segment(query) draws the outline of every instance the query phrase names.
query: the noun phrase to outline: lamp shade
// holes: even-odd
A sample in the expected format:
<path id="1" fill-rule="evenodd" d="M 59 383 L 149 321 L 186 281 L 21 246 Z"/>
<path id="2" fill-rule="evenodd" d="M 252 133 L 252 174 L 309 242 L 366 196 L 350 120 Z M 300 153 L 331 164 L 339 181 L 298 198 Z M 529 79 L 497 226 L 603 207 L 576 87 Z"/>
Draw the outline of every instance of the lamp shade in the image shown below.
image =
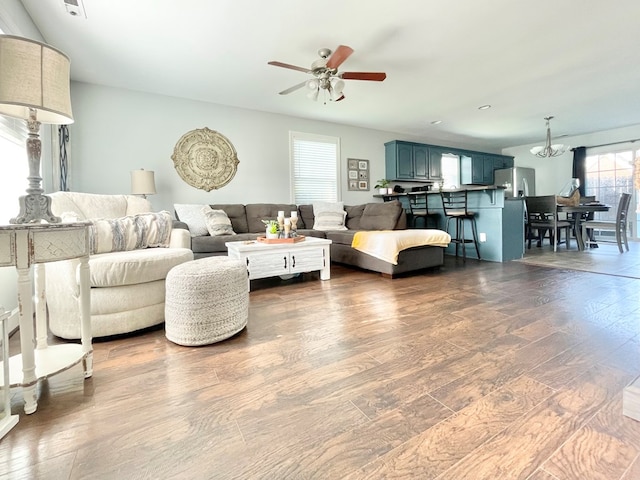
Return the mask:
<path id="1" fill-rule="evenodd" d="M 142 169 L 131 171 L 131 193 L 135 195 L 147 195 L 156 194 L 154 172 Z"/>
<path id="2" fill-rule="evenodd" d="M 67 56 L 51 46 L 25 38 L 7 35 L 0 35 L 0 114 L 23 119 L 30 118 L 30 108 L 36 111 L 38 121 L 43 123 L 64 124 L 73 123 L 70 95 L 70 62 Z"/>

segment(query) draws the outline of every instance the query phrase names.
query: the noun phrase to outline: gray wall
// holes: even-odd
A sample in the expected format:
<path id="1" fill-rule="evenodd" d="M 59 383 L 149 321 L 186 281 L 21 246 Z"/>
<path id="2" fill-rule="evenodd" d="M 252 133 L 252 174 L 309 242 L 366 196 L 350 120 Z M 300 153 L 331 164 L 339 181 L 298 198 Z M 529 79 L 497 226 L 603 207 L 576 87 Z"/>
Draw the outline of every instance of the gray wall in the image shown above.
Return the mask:
<path id="1" fill-rule="evenodd" d="M 173 203 L 230 203 L 287 202 L 291 201 L 289 150 L 289 132 L 294 131 L 339 137 L 341 141 L 341 175 L 340 190 L 342 199 L 347 205 L 373 201 L 375 181 L 385 177 L 384 143 L 397 138 L 427 142 L 427 138 L 408 138 L 392 133 L 308 120 L 292 117 L 82 83 L 72 82 L 72 100 L 75 122 L 70 128 L 70 184 L 72 190 L 96 193 L 130 193 L 130 170 L 141 168 L 155 171 L 157 194 L 149 197 L 155 209 L 172 210 Z M 205 127 L 217 131 L 229 139 L 236 149 L 240 162 L 237 173 L 230 183 L 220 189 L 207 192 L 191 187 L 182 180 L 175 170 L 171 157 L 175 145 L 186 132 Z M 366 192 L 348 192 L 346 174 L 347 157 L 370 160 L 371 191 Z M 461 144 L 452 146 L 470 148 L 474 146 Z"/>

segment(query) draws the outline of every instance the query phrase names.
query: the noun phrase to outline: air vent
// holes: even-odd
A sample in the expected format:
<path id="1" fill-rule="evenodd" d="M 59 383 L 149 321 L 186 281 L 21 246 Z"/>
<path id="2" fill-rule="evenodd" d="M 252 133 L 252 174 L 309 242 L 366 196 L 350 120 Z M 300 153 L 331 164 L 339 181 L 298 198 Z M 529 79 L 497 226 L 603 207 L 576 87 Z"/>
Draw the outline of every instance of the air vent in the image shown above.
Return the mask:
<path id="1" fill-rule="evenodd" d="M 68 14 L 72 16 L 86 18 L 86 14 L 83 3 L 83 0 L 62 0 L 66 10 Z"/>

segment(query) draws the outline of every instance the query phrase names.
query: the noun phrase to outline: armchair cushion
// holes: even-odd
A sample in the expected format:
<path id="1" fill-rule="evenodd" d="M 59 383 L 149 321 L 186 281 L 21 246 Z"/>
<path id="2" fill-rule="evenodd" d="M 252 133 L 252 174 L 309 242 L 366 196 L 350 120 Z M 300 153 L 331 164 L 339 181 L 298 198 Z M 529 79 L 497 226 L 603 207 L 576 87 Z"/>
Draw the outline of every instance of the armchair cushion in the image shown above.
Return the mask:
<path id="1" fill-rule="evenodd" d="M 193 258 L 192 252 L 186 249 L 178 248 L 156 249 L 151 248 L 121 252 L 114 252 L 91 255 L 89 260 L 90 274 L 90 287 L 112 287 L 152 282 L 158 280 L 164 280 L 170 269 Z"/>
<path id="2" fill-rule="evenodd" d="M 164 211 L 157 213 L 145 213 L 110 219 L 100 219 L 92 220 L 89 232 L 91 253 L 103 253 L 141 249 L 152 247 L 169 247 L 172 228 L 172 218 L 170 212 Z"/>

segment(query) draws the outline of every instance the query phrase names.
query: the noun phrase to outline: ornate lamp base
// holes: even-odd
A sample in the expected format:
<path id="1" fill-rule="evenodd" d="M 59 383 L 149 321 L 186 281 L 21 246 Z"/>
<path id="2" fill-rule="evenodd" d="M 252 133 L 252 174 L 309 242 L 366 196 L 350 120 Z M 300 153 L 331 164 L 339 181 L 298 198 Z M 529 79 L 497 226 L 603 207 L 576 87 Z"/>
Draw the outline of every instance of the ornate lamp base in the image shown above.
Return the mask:
<path id="1" fill-rule="evenodd" d="M 50 223 L 61 223 L 61 218 L 54 215 L 51 211 L 51 198 L 45 195 L 39 194 L 29 194 L 24 196 L 19 197 L 20 210 L 18 215 L 10 220 L 11 224 L 39 223 L 43 220 Z"/>

